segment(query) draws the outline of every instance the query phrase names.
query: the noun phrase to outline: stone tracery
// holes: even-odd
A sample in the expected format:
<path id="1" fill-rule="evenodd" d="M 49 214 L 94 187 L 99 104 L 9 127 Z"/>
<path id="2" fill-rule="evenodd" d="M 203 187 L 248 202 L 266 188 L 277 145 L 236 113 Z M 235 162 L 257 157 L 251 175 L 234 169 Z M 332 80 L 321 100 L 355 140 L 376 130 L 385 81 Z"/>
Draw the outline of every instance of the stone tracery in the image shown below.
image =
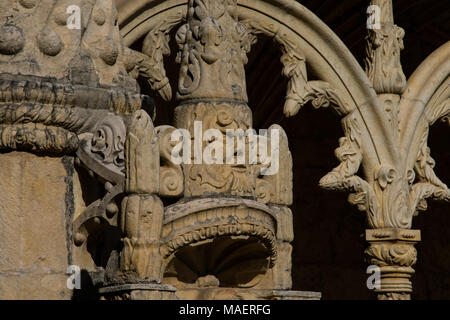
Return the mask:
<path id="1" fill-rule="evenodd" d="M 285 116 L 295 116 L 309 101 L 314 108 L 331 106 L 341 116 L 345 136 L 340 139 L 336 155 L 341 163 L 319 181 L 323 188 L 351 191 L 349 201 L 367 213 L 368 227 L 366 238 L 370 245 L 366 252 L 368 263 L 380 266 L 382 275 L 379 299 L 405 299 L 413 292 L 410 278 L 416 258 L 414 244 L 420 241 L 420 231 L 411 229 L 413 215 L 426 207 L 425 198 L 450 201 L 450 190 L 433 172 L 434 163 L 427 145 L 429 125 L 449 114 L 446 81 L 449 69 L 445 70 L 437 95 L 430 95 L 423 101 L 425 112 L 415 118 L 405 116 L 406 101 L 413 99 L 400 64 L 400 53 L 404 31 L 393 23 L 391 0 L 373 0 L 372 4 L 382 7 L 381 30 L 368 31 L 367 79 L 349 56 L 345 55 L 346 62 L 334 67 L 350 78 L 344 82 L 330 69 L 326 59 L 317 57 L 317 50 L 332 61 L 332 54 L 321 48 L 325 40 L 304 30 L 304 36 L 317 41 L 317 46 L 306 46 L 303 38 L 282 23 L 274 24 L 267 9 L 278 3 L 300 7 L 293 0 L 249 1 L 245 6 L 235 0 L 203 0 L 173 1 L 172 11 L 162 10 L 152 18 L 148 29 L 132 22 L 123 28 L 127 33 L 122 41 L 116 21 L 116 9 L 106 1 L 99 0 L 90 8 L 94 14 L 76 38 L 56 22 L 44 27 L 31 48 L 22 45 L 23 32 L 20 26 L 4 25 L 7 47 L 0 47 L 1 56 L 11 56 L 18 61 L 21 54 L 46 55 L 40 63 L 45 66 L 49 57 L 54 57 L 64 67 L 69 59 L 68 46 L 76 47 L 75 65 L 65 70 L 73 76 L 47 82 L 44 77 L 63 78 L 64 74 L 55 67 L 18 82 L 10 79 L 11 67 L 0 59 L 0 89 L 1 149 L 43 153 L 70 154 L 76 152 L 80 163 L 89 170 L 104 184 L 106 193 L 74 219 L 73 240 L 78 247 L 86 244 L 92 223 L 105 221 L 121 230 L 123 244 L 118 265 L 99 291 L 107 298 L 138 298 L 143 299 L 239 296 L 266 297 L 266 290 L 279 290 L 272 298 L 303 297 L 304 293 L 291 291 L 292 212 L 288 207 L 292 202 L 292 161 L 287 137 L 281 127 L 273 126 L 269 129 L 281 131 L 280 151 L 283 156 L 278 174 L 261 177 L 259 165 L 197 164 L 176 165 L 169 159 L 173 145 L 168 141 L 172 131 L 182 128 L 195 135 L 194 121 L 202 121 L 204 131 L 217 128 L 222 135 L 229 129 L 252 129 L 252 115 L 247 99 L 244 64 L 259 33 L 272 37 L 282 50 L 283 75 L 289 79 L 284 110 Z M 177 88 L 174 126 L 154 127 L 152 118 L 140 108 L 149 100 L 139 94 L 135 79 L 139 76 L 146 78 L 152 88 L 166 100 L 173 99 L 173 88 Z M 169 83 L 164 66 L 164 56 L 169 54 L 169 33 L 175 26 L 180 74 L 178 86 Z M 142 53 L 127 48 L 123 43 L 137 37 L 134 33 L 145 34 Z M 307 64 L 320 71 L 321 80 L 308 80 Z M 303 23 L 326 33 L 314 18 L 302 12 L 306 17 Z M 161 198 L 174 197 L 179 201 L 166 207 Z M 447 67 L 448 44 L 440 52 Z M 54 9 L 55 21 L 65 20 L 59 17 L 58 2 Z M 265 15 L 249 15 L 252 8 L 258 8 Z M 418 125 L 412 129 L 407 122 L 412 118 Z M 214 254 L 214 261 L 208 265 L 206 256 Z M 84 102 L 95 96 L 96 105 Z M 361 167 L 366 177 L 357 176 Z M 330 44 L 337 50 L 344 45 Z M 159 10 L 154 3 L 150 10 Z"/>

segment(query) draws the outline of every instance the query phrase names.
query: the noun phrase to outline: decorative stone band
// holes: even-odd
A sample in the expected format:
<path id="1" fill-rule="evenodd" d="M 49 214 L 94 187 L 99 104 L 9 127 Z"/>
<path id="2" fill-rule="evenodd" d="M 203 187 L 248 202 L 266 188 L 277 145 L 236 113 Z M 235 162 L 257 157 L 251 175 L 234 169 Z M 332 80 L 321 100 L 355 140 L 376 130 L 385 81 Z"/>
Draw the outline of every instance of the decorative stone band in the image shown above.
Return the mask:
<path id="1" fill-rule="evenodd" d="M 222 288 L 205 288 L 185 289 L 177 290 L 176 295 L 181 300 L 321 300 L 321 292 L 303 291 L 280 290 L 262 289 L 236 288 L 224 287 Z"/>
<path id="2" fill-rule="evenodd" d="M 252 237 L 259 239 L 266 250 L 270 259 L 270 263 L 269 267 L 273 266 L 277 255 L 276 232 L 276 219 L 269 207 L 255 201 L 243 199 L 231 198 L 203 198 L 190 201 L 183 201 L 166 208 L 165 217 L 162 233 L 162 240 L 164 244 L 162 248 L 163 255 L 168 258 L 178 250 L 188 245 L 205 243 L 212 239 L 219 237 L 232 236 L 241 236 L 245 238 Z"/>
<path id="3" fill-rule="evenodd" d="M 387 240 L 411 241 L 415 243 L 421 241 L 421 237 L 420 230 L 415 230 L 395 228 L 383 228 L 379 229 L 366 229 L 366 240 L 369 241 L 389 241 Z"/>
<path id="4" fill-rule="evenodd" d="M 39 153 L 62 154 L 73 153 L 77 148 L 79 143 L 77 135 L 92 130 L 100 120 L 104 118 L 110 111 L 118 114 L 128 114 L 151 102 L 151 98 L 138 94 L 118 91 L 111 88 L 94 88 L 86 86 L 57 83 L 54 79 L 45 79 L 31 76 L 27 79 L 14 75 L 2 74 L 0 81 L 0 149 L 7 150 L 21 150 Z"/>
<path id="5" fill-rule="evenodd" d="M 66 154 L 74 152 L 78 146 L 78 139 L 75 134 L 61 128 L 51 126 L 47 126 L 37 123 L 25 123 L 27 124 L 5 125 L 0 125 L 0 150 L 21 150 L 39 153 Z"/>
<path id="6" fill-rule="evenodd" d="M 420 239 L 420 230 L 398 229 L 371 229 L 366 231 L 366 240 L 370 243 L 370 247 L 365 250 L 367 262 L 371 265 L 375 265 L 380 268 L 381 276 L 380 288 L 374 290 L 378 293 L 378 299 L 383 300 L 387 299 L 392 300 L 402 299 L 409 300 L 412 289 L 411 277 L 414 273 L 412 266 L 416 263 L 417 257 L 417 252 L 414 246 Z"/>
<path id="7" fill-rule="evenodd" d="M 104 287 L 99 289 L 99 292 L 103 300 L 171 300 L 176 299 L 175 294 L 176 290 L 177 289 L 169 285 L 141 282 L 143 283 L 134 283 L 114 285 Z"/>
<path id="8" fill-rule="evenodd" d="M 0 104 L 20 104 L 26 102 L 38 105 L 48 105 L 58 107 L 79 107 L 87 109 L 105 109 L 117 113 L 122 113 L 129 114 L 141 108 L 143 104 L 148 103 L 150 98 L 133 92 L 122 91 L 117 88 L 100 87 L 92 87 L 81 85 L 66 83 L 62 84 L 55 79 L 46 79 L 37 77 L 29 76 L 25 78 L 17 75 L 2 74 L 0 81 Z"/>

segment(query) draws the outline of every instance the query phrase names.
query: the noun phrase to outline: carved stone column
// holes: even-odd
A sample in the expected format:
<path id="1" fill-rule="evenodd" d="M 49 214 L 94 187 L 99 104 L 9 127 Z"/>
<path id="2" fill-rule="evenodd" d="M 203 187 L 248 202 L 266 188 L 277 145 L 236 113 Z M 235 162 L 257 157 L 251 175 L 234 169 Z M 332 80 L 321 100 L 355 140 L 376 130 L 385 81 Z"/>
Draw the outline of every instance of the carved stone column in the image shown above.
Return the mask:
<path id="1" fill-rule="evenodd" d="M 420 231 L 405 229 L 411 227 L 412 217 L 415 210 L 410 204 L 411 192 L 410 186 L 413 182 L 415 176 L 413 170 L 406 170 L 398 163 L 396 168 L 392 166 L 386 166 L 378 171 L 377 178 L 381 191 L 378 195 L 382 213 L 384 210 L 382 221 L 372 222 L 371 227 L 375 228 L 366 231 L 366 239 L 371 246 L 365 252 L 369 264 L 379 266 L 381 273 L 381 288 L 376 290 L 378 299 L 385 300 L 411 299 L 412 285 L 410 279 L 415 270 L 411 267 L 416 263 L 417 253 L 414 246 L 420 239 Z M 373 0 L 370 4 L 375 8 L 372 13 L 376 15 L 373 22 L 380 23 L 369 28 L 367 47 L 366 72 L 374 87 L 392 129 L 392 135 L 396 143 L 400 143 L 399 116 L 399 105 L 402 94 L 406 86 L 406 78 L 403 72 L 400 59 L 400 52 L 404 48 L 403 44 L 404 30 L 394 24 L 393 4 L 391 0 Z"/>
<path id="2" fill-rule="evenodd" d="M 122 203 L 121 227 L 124 234 L 124 247 L 121 257 L 121 271 L 125 273 L 133 273 L 137 279 L 144 279 L 157 283 L 161 282 L 162 276 L 162 259 L 160 253 L 160 241 L 164 210 L 162 202 L 156 195 L 159 191 L 159 143 L 150 118 L 144 111 L 137 111 L 134 116 L 127 135 L 126 148 L 126 180 L 125 191 L 128 195 L 124 199 Z"/>
<path id="3" fill-rule="evenodd" d="M 320 184 L 323 188 L 351 191 L 349 201 L 367 214 L 368 229 L 365 237 L 371 245 L 366 251 L 368 263 L 381 268 L 381 289 L 376 290 L 379 299 L 409 299 L 412 289 L 411 276 L 414 272 L 413 266 L 416 260 L 416 251 L 413 245 L 421 240 L 419 230 L 410 230 L 414 216 L 420 211 L 426 209 L 426 198 L 449 201 L 450 190 L 436 175 L 433 169 L 435 164 L 427 147 L 428 125 L 447 113 L 442 105 L 435 110 L 435 116 L 427 117 L 416 122 L 408 123 L 408 114 L 422 113 L 422 110 L 410 110 L 410 102 L 403 97 L 409 92 L 405 89 L 407 84 L 400 61 L 400 52 L 403 48 L 404 31 L 393 23 L 392 0 L 372 0 L 370 10 L 375 16 L 375 23 L 380 18 L 379 25 L 372 25 L 369 31 L 367 50 L 366 72 L 373 85 L 382 109 L 379 116 L 380 122 L 380 129 L 389 135 L 390 141 L 387 150 L 379 154 L 376 163 L 370 164 L 366 162 L 368 145 L 363 139 L 362 122 L 354 112 L 343 118 L 343 125 L 346 137 L 340 139 L 340 146 L 335 153 L 341 164 L 321 179 Z M 357 174 L 362 164 L 367 178 L 362 180 Z"/>
<path id="4" fill-rule="evenodd" d="M 366 240 L 370 245 L 365 252 L 366 258 L 369 265 L 380 267 L 380 287 L 375 289 L 379 300 L 410 300 L 412 291 L 412 283 L 410 279 L 414 272 L 413 266 L 416 262 L 417 258 L 417 252 L 414 245 L 420 241 L 420 231 L 407 229 L 370 229 L 366 231 Z"/>
<path id="5" fill-rule="evenodd" d="M 247 62 L 246 51 L 250 47 L 246 44 L 251 40 L 246 27 L 237 21 L 237 8 L 236 1 L 207 0 L 193 0 L 189 2 L 188 17 L 188 23 L 182 26 L 177 32 L 176 39 L 180 49 L 179 58 L 180 66 L 179 87 L 177 95 L 180 104 L 175 111 L 175 119 L 176 127 L 188 130 L 192 139 L 196 135 L 200 140 L 208 129 L 216 129 L 225 139 L 226 131 L 241 129 L 245 131 L 252 127 L 252 113 L 247 104 L 247 98 L 244 66 Z M 254 192 L 257 172 L 250 166 L 234 165 L 226 164 L 225 155 L 213 164 L 206 164 L 202 156 L 207 143 L 198 140 L 197 145 L 193 145 L 192 164 L 183 164 L 185 175 L 185 197 L 199 196 L 206 193 L 229 194 L 243 196 L 254 196 Z"/>
<path id="6" fill-rule="evenodd" d="M 164 213 L 164 206 L 158 195 L 160 191 L 160 148 L 159 139 L 151 119 L 145 111 L 140 110 L 134 113 L 127 134 L 125 146 L 125 197 L 122 201 L 120 224 L 123 234 L 123 247 L 120 257 L 120 269 L 114 276 L 100 291 L 105 298 L 112 299 L 130 299 L 134 300 L 157 299 L 172 299 L 175 288 L 168 286 L 161 285 L 164 268 L 164 263 L 161 249 L 162 243 L 161 239 Z"/>
<path id="7" fill-rule="evenodd" d="M 286 135 L 281 127 L 275 125 L 269 128 L 267 137 L 259 137 L 268 145 L 268 155 L 271 156 L 272 144 L 279 154 L 276 171 L 271 175 L 264 175 L 267 165 L 250 159 L 253 137 L 258 137 L 252 126 L 252 113 L 247 103 L 247 98 L 244 67 L 247 62 L 247 54 L 256 38 L 237 18 L 237 0 L 190 0 L 188 4 L 187 23 L 179 28 L 175 37 L 180 49 L 177 59 L 180 64 L 180 73 L 177 97 L 179 104 L 175 111 L 175 126 L 183 131 L 183 146 L 184 199 L 166 208 L 162 234 L 164 243 L 163 252 L 167 265 L 163 281 L 177 287 L 177 296 L 183 299 L 278 298 L 305 298 L 304 293 L 288 291 L 292 287 L 291 270 L 292 212 L 287 206 L 292 203 L 292 161 Z M 226 144 L 227 139 L 233 139 L 233 149 L 229 151 Z"/>

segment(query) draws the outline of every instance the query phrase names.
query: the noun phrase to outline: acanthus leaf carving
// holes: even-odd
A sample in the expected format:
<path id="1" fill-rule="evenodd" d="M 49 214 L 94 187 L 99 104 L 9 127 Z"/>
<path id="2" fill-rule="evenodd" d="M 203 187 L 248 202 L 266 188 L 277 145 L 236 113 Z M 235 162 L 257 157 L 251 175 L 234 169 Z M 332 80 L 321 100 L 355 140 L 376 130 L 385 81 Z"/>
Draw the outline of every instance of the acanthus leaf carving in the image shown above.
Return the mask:
<path id="1" fill-rule="evenodd" d="M 366 211 L 367 215 L 368 223 L 371 228 L 383 228 L 387 227 L 396 228 L 410 228 L 412 221 L 413 211 L 411 210 L 409 184 L 414 178 L 413 172 L 407 172 L 406 177 L 402 177 L 393 166 L 386 164 L 380 164 L 374 170 L 373 182 L 370 183 L 357 175 L 363 159 L 362 138 L 362 133 L 360 128 L 360 124 L 354 113 L 343 119 L 343 125 L 346 136 L 340 139 L 340 146 L 336 151 L 336 157 L 340 160 L 341 164 L 321 179 L 319 183 L 322 188 L 334 190 L 346 190 L 356 193 L 349 195 L 349 201 L 353 204 L 357 205 L 359 210 Z"/>
<path id="2" fill-rule="evenodd" d="M 151 89 L 157 91 L 162 98 L 166 101 L 172 100 L 172 89 L 168 78 L 166 74 L 164 63 L 164 56 L 168 56 L 171 52 L 170 47 L 170 33 L 172 29 L 182 21 L 183 17 L 180 11 L 176 15 L 170 16 L 156 24 L 147 34 L 143 42 L 142 53 L 125 47 L 126 52 L 127 70 L 134 78 L 141 76 L 145 78 L 150 85 Z"/>
<path id="3" fill-rule="evenodd" d="M 336 149 L 335 153 L 341 164 L 334 169 L 320 180 L 319 184 L 322 188 L 334 190 L 343 190 L 355 192 L 349 196 L 349 202 L 358 206 L 359 210 L 367 212 L 368 221 L 371 226 L 375 226 L 379 224 L 379 207 L 376 194 L 374 189 L 368 182 L 357 176 L 363 157 L 361 146 L 360 137 L 361 133 L 359 124 L 352 113 L 343 120 L 343 126 L 346 133 L 345 137 L 340 138 L 339 142 L 340 146 Z"/>
<path id="4" fill-rule="evenodd" d="M 341 98 L 337 90 L 327 82 L 319 80 L 308 81 L 306 65 L 306 60 L 301 50 L 278 30 L 274 28 L 270 28 L 263 26 L 257 22 L 252 20 L 245 20 L 241 22 L 246 25 L 253 37 L 251 44 L 255 43 L 257 34 L 264 34 L 273 38 L 280 46 L 282 53 L 281 61 L 283 65 L 283 75 L 289 79 L 284 108 L 284 113 L 287 117 L 291 117 L 297 114 L 301 108 L 310 101 L 315 109 L 332 106 L 339 115 L 344 115 L 348 113 L 348 107 Z"/>
<path id="5" fill-rule="evenodd" d="M 283 71 L 284 76 L 289 78 L 288 86 L 284 111 L 285 115 L 289 117 L 296 115 L 303 106 L 304 106 L 310 101 L 315 109 L 332 106 L 339 115 L 343 115 L 346 113 L 344 104 L 336 90 L 327 82 L 319 80 L 311 81 L 307 81 L 306 63 L 304 58 L 299 58 L 299 55 L 293 54 L 289 51 L 290 49 L 282 48 L 283 54 L 281 60 L 284 66 Z"/>
<path id="6" fill-rule="evenodd" d="M 380 10 L 381 28 L 377 29 L 369 29 L 369 33 L 367 39 L 367 45 L 366 72 L 373 85 L 376 92 L 380 94 L 385 93 L 402 94 L 406 86 L 406 78 L 403 72 L 400 59 L 400 53 L 404 47 L 403 40 L 405 33 L 403 29 L 394 24 L 392 12 L 392 0 L 372 0 L 370 4 L 378 6 Z"/>
<path id="7" fill-rule="evenodd" d="M 427 209 L 426 199 L 429 198 L 450 202 L 450 190 L 446 184 L 439 179 L 434 171 L 435 163 L 434 159 L 430 156 L 430 149 L 427 144 L 428 136 L 428 126 L 424 132 L 420 141 L 420 149 L 414 167 L 418 181 L 418 182 L 413 185 L 412 184 L 411 201 L 412 210 L 423 211 Z"/>
<path id="8" fill-rule="evenodd" d="M 416 263 L 417 259 L 417 252 L 413 245 L 409 244 L 395 243 L 375 243 L 366 249 L 365 254 L 370 265 L 385 266 L 395 265 L 396 266 L 410 267 Z"/>

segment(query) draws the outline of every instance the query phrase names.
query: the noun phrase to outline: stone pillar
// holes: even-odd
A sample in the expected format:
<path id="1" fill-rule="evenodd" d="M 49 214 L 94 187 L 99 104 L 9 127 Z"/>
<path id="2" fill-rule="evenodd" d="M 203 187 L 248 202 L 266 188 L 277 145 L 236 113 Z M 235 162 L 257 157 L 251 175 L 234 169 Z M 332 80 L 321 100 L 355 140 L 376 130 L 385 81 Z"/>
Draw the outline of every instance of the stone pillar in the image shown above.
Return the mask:
<path id="1" fill-rule="evenodd" d="M 303 293 L 289 292 L 292 286 L 291 271 L 292 212 L 288 207 L 292 202 L 292 161 L 286 134 L 280 126 L 274 125 L 269 128 L 266 137 L 259 136 L 253 128 L 252 113 L 248 105 L 244 67 L 247 62 L 247 54 L 257 38 L 245 25 L 238 21 L 237 0 L 190 0 L 188 4 L 187 23 L 179 28 L 176 38 L 180 51 L 177 59 L 180 64 L 180 73 L 177 97 L 179 104 L 175 110 L 175 125 L 183 134 L 183 147 L 184 199 L 166 208 L 163 230 L 163 251 L 167 264 L 165 281 L 177 287 L 177 296 L 183 299 L 201 298 L 206 299 L 230 299 L 241 297 L 264 299 L 289 296 L 303 298 Z M 267 154 L 276 168 L 272 174 L 268 173 L 268 164 L 261 160 L 261 146 L 265 142 Z M 232 145 L 225 143 L 232 140 Z"/>
<path id="2" fill-rule="evenodd" d="M 198 1 L 189 0 L 188 22 L 178 30 L 176 39 L 180 48 L 180 66 L 179 89 L 177 95 L 180 104 L 175 110 L 175 127 L 188 130 L 192 138 L 197 137 L 192 146 L 192 164 L 182 163 L 185 174 L 185 197 L 193 197 L 207 194 L 229 194 L 241 196 L 254 196 L 256 177 L 254 168 L 248 165 L 238 165 L 226 164 L 225 153 L 218 155 L 218 159 L 203 159 L 203 151 L 209 148 L 223 148 L 227 130 L 242 129 L 242 134 L 252 126 L 252 113 L 247 104 L 247 97 L 244 66 L 247 60 L 244 42 L 250 42 L 250 37 L 246 27 L 237 21 L 237 5 L 235 0 L 226 4 L 219 0 L 207 0 L 204 6 Z M 205 137 L 206 132 L 213 133 L 214 136 Z M 203 136 L 207 141 L 203 141 Z"/>
<path id="3" fill-rule="evenodd" d="M 159 175 L 160 167 L 159 142 L 150 117 L 143 111 L 137 111 L 134 115 L 128 131 L 126 145 L 126 182 L 125 191 L 128 195 L 122 202 L 121 228 L 124 235 L 124 247 L 121 257 L 121 270 L 124 274 L 131 272 L 135 274 L 135 280 L 139 279 L 154 283 L 161 283 L 163 274 L 163 262 L 160 250 L 161 242 L 161 235 L 164 213 L 164 207 L 162 202 L 156 194 L 159 192 Z"/>
<path id="4" fill-rule="evenodd" d="M 125 146 L 125 197 L 122 201 L 122 209 L 120 215 L 120 225 L 123 236 L 123 248 L 120 255 L 120 269 L 110 280 L 106 282 L 100 290 L 100 294 L 106 299 L 128 299 L 135 300 L 158 299 L 174 299 L 175 288 L 165 285 L 161 285 L 164 269 L 164 263 L 161 248 L 162 244 L 161 237 L 164 214 L 164 206 L 158 195 L 160 191 L 160 147 L 159 140 L 151 119 L 145 111 L 139 110 L 134 113 L 127 134 Z"/>
<path id="5" fill-rule="evenodd" d="M 417 252 L 414 245 L 420 241 L 420 230 L 387 228 L 385 229 L 372 229 L 366 230 L 366 239 L 370 245 L 365 251 L 366 259 L 369 265 L 373 265 L 380 268 L 381 277 L 380 286 L 375 291 L 379 300 L 410 300 L 413 289 L 411 277 L 414 273 L 412 266 L 416 263 L 417 257 Z"/>

